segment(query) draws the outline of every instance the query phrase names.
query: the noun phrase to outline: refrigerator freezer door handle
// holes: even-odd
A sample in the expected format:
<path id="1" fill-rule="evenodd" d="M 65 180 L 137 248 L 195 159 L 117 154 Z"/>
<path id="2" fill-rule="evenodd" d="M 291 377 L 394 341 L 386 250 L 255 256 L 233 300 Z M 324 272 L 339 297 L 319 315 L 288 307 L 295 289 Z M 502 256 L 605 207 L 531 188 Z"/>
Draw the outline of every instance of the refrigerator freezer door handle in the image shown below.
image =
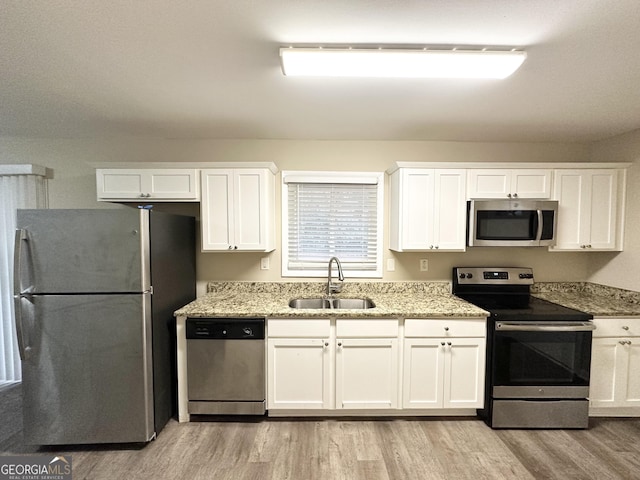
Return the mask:
<path id="1" fill-rule="evenodd" d="M 28 231 L 24 229 L 16 229 L 14 249 L 14 280 L 13 284 L 14 288 L 14 295 L 19 295 L 32 292 L 34 289 L 33 285 L 26 288 L 23 287 L 22 270 L 24 259 L 24 249 L 25 245 L 29 240 L 28 235 Z"/>
<path id="2" fill-rule="evenodd" d="M 32 286 L 25 290 L 22 284 L 22 270 L 24 249 L 24 245 L 28 240 L 28 232 L 24 229 L 16 229 L 15 237 L 14 264 L 14 290 L 15 322 L 20 359 L 24 361 L 28 358 L 30 347 L 25 345 L 23 329 L 23 311 L 22 307 L 23 299 L 22 295 L 32 289 Z"/>

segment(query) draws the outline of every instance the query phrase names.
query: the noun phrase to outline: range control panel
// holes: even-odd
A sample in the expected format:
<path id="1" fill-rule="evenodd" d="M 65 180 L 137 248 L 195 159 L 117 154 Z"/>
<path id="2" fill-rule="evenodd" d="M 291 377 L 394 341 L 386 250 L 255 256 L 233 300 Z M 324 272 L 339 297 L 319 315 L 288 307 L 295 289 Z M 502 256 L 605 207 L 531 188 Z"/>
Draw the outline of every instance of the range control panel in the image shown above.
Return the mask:
<path id="1" fill-rule="evenodd" d="M 462 285 L 475 285 L 479 284 L 492 285 L 530 285 L 534 283 L 534 278 L 532 268 L 514 267 L 455 267 L 453 270 L 453 282 Z"/>

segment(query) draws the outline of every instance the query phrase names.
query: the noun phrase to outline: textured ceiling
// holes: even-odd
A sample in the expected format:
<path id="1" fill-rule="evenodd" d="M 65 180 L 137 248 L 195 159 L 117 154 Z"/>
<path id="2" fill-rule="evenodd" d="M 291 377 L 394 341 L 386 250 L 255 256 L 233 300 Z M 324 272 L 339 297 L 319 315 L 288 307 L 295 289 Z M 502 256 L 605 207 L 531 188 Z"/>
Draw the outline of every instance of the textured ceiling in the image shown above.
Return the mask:
<path id="1" fill-rule="evenodd" d="M 50 137 L 107 137 L 123 135 L 181 138 L 512 141 L 589 142 L 640 128 L 640 2 L 636 0 L 402 0 L 5 0 L 0 3 L 0 135 Z M 330 79 L 283 77 L 279 66 L 278 47 L 292 44 L 397 45 L 515 46 L 528 51 L 526 63 L 506 80 Z"/>

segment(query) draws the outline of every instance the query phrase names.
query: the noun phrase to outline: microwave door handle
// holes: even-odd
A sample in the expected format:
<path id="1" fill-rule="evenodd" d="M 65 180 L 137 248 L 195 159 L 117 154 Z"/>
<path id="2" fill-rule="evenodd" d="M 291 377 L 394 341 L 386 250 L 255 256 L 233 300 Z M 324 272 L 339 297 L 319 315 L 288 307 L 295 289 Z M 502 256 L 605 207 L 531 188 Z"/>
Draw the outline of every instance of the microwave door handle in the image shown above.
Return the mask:
<path id="1" fill-rule="evenodd" d="M 536 241 L 541 241 L 543 230 L 543 211 L 540 209 L 538 209 L 537 212 L 538 225 L 536 237 Z"/>
<path id="2" fill-rule="evenodd" d="M 518 331 L 541 332 L 571 332 L 592 331 L 596 329 L 595 325 L 591 322 L 570 323 L 562 324 L 529 323 L 519 323 L 501 322 L 496 324 L 496 331 Z"/>

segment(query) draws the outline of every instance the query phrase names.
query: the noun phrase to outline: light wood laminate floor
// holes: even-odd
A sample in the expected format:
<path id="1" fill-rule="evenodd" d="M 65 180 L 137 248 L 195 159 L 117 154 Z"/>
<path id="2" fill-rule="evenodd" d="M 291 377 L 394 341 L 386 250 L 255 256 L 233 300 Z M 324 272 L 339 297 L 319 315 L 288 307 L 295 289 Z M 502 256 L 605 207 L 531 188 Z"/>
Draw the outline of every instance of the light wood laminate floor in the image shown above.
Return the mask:
<path id="1" fill-rule="evenodd" d="M 198 479 L 217 480 L 260 479 L 297 480 L 322 479 L 376 480 L 389 479 L 580 479 L 640 479 L 640 419 L 591 419 L 589 430 L 492 430 L 478 419 L 442 418 L 360 419 L 263 419 L 256 421 L 231 419 L 180 424 L 172 419 L 155 441 L 144 446 L 136 445 L 79 446 L 59 448 L 26 446 L 22 443 L 20 386 L 0 391 L 1 420 L 0 425 L 0 454 L 67 454 L 72 456 L 74 480 L 131 479 Z"/>

